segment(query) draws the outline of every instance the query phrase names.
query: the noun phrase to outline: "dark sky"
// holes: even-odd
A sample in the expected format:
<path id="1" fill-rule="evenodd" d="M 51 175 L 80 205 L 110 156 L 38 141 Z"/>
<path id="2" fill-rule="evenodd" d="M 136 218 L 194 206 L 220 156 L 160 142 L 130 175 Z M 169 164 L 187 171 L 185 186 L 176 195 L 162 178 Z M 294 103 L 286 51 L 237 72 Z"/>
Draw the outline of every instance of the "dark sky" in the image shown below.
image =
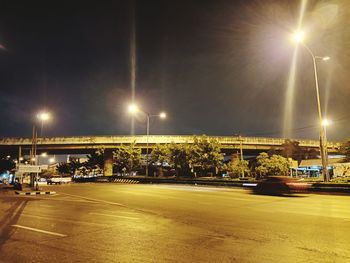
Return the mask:
<path id="1" fill-rule="evenodd" d="M 239 133 L 250 136 L 283 137 L 286 133 L 295 138 L 317 139 L 318 135 L 316 100 L 311 56 L 301 48 L 297 57 L 297 66 L 293 98 L 286 98 L 288 78 L 295 46 L 288 39 L 297 26 L 301 1 L 291 0 L 193 1 L 151 1 L 31 1 L 1 0 L 0 5 L 0 56 L 0 136 L 30 136 L 36 112 L 45 108 L 53 114 L 52 120 L 44 126 L 44 136 L 113 135 L 129 135 L 131 130 L 131 118 L 127 111 L 127 106 L 131 100 L 130 46 L 133 16 L 135 17 L 136 73 L 136 100 L 142 109 L 154 115 L 163 110 L 169 115 L 166 120 L 152 119 L 151 134 L 185 134 L 230 135 Z M 349 74 L 350 64 L 350 4 L 348 0 L 338 1 L 308 1 L 303 22 L 308 34 L 307 43 L 316 55 L 332 57 L 330 61 L 318 63 L 318 69 L 322 108 L 333 121 L 327 132 L 330 140 L 348 139 L 350 132 Z M 292 102 L 290 128 L 287 132 L 283 130 L 286 100 Z M 146 130 L 145 116 L 140 116 L 135 120 L 136 134 L 144 134 Z"/>

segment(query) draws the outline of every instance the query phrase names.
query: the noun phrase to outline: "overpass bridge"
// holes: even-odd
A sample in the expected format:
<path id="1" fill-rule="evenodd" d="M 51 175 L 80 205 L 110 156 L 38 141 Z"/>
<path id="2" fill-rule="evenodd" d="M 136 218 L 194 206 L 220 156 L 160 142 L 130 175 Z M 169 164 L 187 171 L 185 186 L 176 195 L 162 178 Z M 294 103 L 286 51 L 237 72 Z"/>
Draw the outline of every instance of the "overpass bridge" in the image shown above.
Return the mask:
<path id="1" fill-rule="evenodd" d="M 157 135 L 145 136 L 140 135 L 136 136 L 95 136 L 73 137 L 49 137 L 37 138 L 36 145 L 38 155 L 42 152 L 47 152 L 50 154 L 71 154 L 75 153 L 86 154 L 94 152 L 97 149 L 104 149 L 104 175 L 108 176 L 113 174 L 113 150 L 123 145 L 131 144 L 135 142 L 137 147 L 144 149 L 148 146 L 151 148 L 158 144 L 181 143 L 193 143 L 195 136 L 179 136 Z M 246 154 L 267 151 L 273 148 L 276 150 L 281 150 L 285 139 L 279 138 L 247 137 L 227 136 L 208 136 L 209 139 L 216 139 L 220 145 L 222 151 L 226 153 L 231 154 L 238 151 L 241 146 Z M 32 138 L 0 138 L 0 153 L 13 156 L 17 156 L 30 155 L 30 151 L 32 147 L 33 142 Z M 319 140 L 298 140 L 301 147 L 319 149 Z M 339 152 L 341 143 L 336 142 L 328 142 L 328 152 L 335 153 Z"/>
<path id="2" fill-rule="evenodd" d="M 89 153 L 97 149 L 113 149 L 135 142 L 137 147 L 146 148 L 148 140 L 149 149 L 153 147 L 157 144 L 182 143 L 193 143 L 194 136 L 182 135 L 152 135 L 148 136 L 140 135 L 134 136 L 92 136 L 70 137 L 49 137 L 37 138 L 37 150 L 39 153 L 44 151 L 54 154 Z M 211 139 L 216 139 L 219 143 L 222 150 L 226 152 L 233 152 L 241 148 L 241 144 L 243 149 L 252 152 L 268 151 L 272 148 L 280 151 L 282 145 L 286 140 L 282 138 L 247 137 L 234 136 L 206 136 Z M 0 153 L 18 152 L 19 147 L 23 153 L 29 152 L 32 146 L 32 138 L 0 138 Z M 297 140 L 300 147 L 319 149 L 319 140 Z M 327 148 L 330 153 L 335 153 L 339 152 L 341 142 L 328 142 Z"/>

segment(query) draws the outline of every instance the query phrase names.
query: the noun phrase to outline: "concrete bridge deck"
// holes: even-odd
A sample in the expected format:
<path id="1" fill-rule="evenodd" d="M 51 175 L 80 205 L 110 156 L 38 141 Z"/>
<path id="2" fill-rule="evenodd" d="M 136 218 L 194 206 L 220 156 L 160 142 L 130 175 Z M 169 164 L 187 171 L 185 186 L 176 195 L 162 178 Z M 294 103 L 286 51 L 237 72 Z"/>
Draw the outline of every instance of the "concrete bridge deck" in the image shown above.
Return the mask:
<path id="1" fill-rule="evenodd" d="M 139 148 L 146 148 L 147 142 L 147 136 L 141 135 L 134 136 L 92 136 L 70 137 L 46 137 L 37 139 L 37 144 L 38 150 L 79 150 L 81 151 L 101 148 L 108 149 L 117 148 L 123 144 L 129 144 L 135 142 Z M 208 136 L 208 138 L 217 140 L 221 146 L 222 149 L 239 149 L 241 143 L 244 150 L 268 150 L 272 148 L 281 149 L 281 145 L 286 141 L 282 138 L 248 137 L 226 136 Z M 148 138 L 148 143 L 150 148 L 157 144 L 182 143 L 193 143 L 194 136 L 182 135 L 150 135 Z M 32 142 L 32 138 L 0 138 L 0 149 L 11 149 L 20 147 L 23 149 L 30 149 Z M 319 149 L 319 140 L 297 140 L 301 147 Z M 341 144 L 340 142 L 328 142 L 328 152 L 339 152 Z"/>

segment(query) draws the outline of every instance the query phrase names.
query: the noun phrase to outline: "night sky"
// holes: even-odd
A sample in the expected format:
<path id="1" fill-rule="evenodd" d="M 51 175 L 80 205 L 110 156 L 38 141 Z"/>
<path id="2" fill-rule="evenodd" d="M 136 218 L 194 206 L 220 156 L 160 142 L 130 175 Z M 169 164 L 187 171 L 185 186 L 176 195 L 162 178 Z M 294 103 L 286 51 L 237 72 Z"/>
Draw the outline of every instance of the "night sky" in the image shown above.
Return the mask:
<path id="1" fill-rule="evenodd" d="M 44 126 L 43 136 L 126 135 L 131 134 L 131 117 L 126 108 L 131 101 L 131 48 L 133 23 L 135 27 L 136 83 L 135 98 L 140 108 L 152 114 L 167 111 L 168 117 L 165 121 L 152 117 L 151 134 L 188 135 L 196 134 L 219 135 L 239 134 L 250 136 L 283 137 L 286 133 L 283 129 L 286 99 L 292 102 L 290 130 L 286 132 L 294 138 L 317 139 L 319 130 L 312 62 L 310 55 L 301 47 L 298 53 L 295 84 L 293 98 L 286 98 L 288 80 L 295 44 L 289 40 L 298 23 L 301 1 L 291 0 L 193 1 L 152 1 L 31 1 L 1 0 L 0 5 L 0 137 L 15 136 L 30 136 L 36 113 L 45 108 L 52 113 L 52 120 Z M 303 21 L 303 27 L 307 33 L 306 43 L 316 55 L 330 56 L 331 60 L 318 63 L 318 69 L 322 108 L 334 124 L 327 129 L 328 140 L 343 140 L 350 137 L 350 87 L 350 2 L 346 0 L 340 1 L 308 1 Z M 146 134 L 146 117 L 139 114 L 135 121 L 135 134 Z"/>

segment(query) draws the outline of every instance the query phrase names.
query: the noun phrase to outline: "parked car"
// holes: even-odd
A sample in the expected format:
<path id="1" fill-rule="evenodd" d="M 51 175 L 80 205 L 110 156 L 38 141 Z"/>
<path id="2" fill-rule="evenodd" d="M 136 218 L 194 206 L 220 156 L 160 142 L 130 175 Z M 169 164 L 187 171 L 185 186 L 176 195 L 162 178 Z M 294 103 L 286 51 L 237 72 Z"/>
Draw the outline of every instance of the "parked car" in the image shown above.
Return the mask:
<path id="1" fill-rule="evenodd" d="M 258 194 L 280 195 L 296 193 L 307 192 L 310 188 L 310 184 L 298 181 L 291 178 L 287 176 L 271 176 L 259 182 L 253 189 L 254 192 Z"/>
<path id="2" fill-rule="evenodd" d="M 72 179 L 71 177 L 52 177 L 47 179 L 47 184 L 49 185 L 56 184 L 60 184 L 71 183 Z"/>

